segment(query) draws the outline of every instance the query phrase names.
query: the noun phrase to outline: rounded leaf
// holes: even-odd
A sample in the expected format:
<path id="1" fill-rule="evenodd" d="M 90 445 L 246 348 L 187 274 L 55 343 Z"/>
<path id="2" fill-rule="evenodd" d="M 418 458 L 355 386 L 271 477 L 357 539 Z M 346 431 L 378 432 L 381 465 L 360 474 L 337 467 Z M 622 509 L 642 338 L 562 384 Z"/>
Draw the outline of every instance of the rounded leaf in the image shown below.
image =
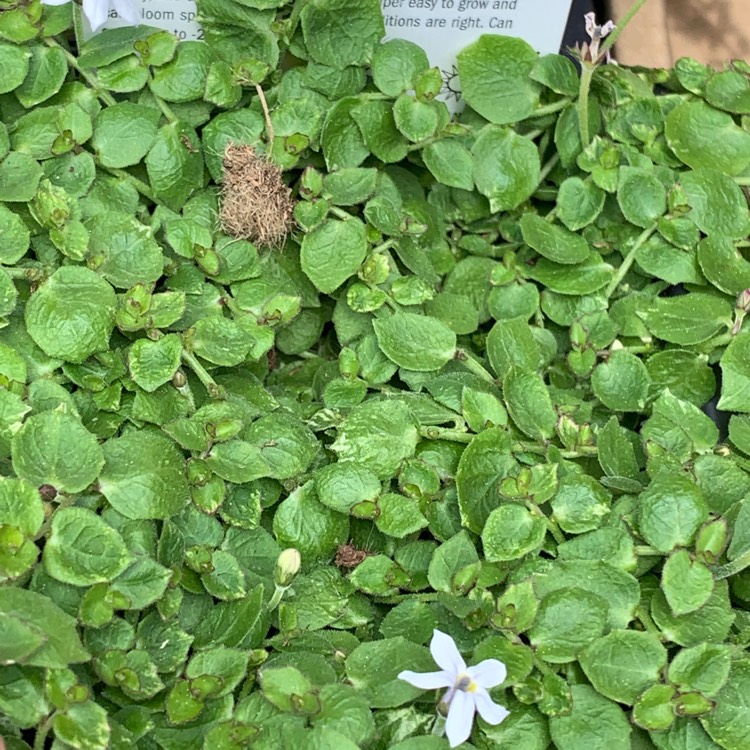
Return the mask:
<path id="1" fill-rule="evenodd" d="M 100 476 L 99 483 L 101 492 L 118 512 L 130 519 L 165 519 L 177 513 L 186 506 L 190 498 L 188 486 L 184 473 L 184 459 L 170 440 L 156 433 L 141 431 L 131 432 L 119 438 L 110 439 L 103 445 L 105 464 Z"/>
<path id="2" fill-rule="evenodd" d="M 429 371 L 438 370 L 454 357 L 456 348 L 456 334 L 444 323 L 435 318 L 419 314 L 398 312 L 388 317 L 377 319 L 373 324 L 380 348 L 387 357 L 401 367 L 417 371 Z"/>
<path id="3" fill-rule="evenodd" d="M 52 578 L 76 586 L 89 586 L 97 583 L 110 581 L 124 571 L 131 561 L 131 556 L 119 532 L 104 522 L 101 517 L 89 510 L 78 506 L 58 509 L 53 515 L 50 534 L 45 544 L 43 558 L 46 571 Z"/>
<path id="4" fill-rule="evenodd" d="M 111 286 L 97 274 L 87 268 L 75 266 L 62 266 L 31 295 L 26 305 L 25 316 L 27 329 L 32 339 L 47 355 L 76 363 L 82 362 L 93 353 L 104 351 L 108 348 L 109 338 L 113 328 L 116 305 L 115 293 Z"/>
<path id="5" fill-rule="evenodd" d="M 83 491 L 96 479 L 104 463 L 102 450 L 94 436 L 84 428 L 79 419 L 59 408 L 30 416 L 12 439 L 11 448 L 14 472 L 37 487 L 47 483 L 59 491 L 73 493 Z"/>

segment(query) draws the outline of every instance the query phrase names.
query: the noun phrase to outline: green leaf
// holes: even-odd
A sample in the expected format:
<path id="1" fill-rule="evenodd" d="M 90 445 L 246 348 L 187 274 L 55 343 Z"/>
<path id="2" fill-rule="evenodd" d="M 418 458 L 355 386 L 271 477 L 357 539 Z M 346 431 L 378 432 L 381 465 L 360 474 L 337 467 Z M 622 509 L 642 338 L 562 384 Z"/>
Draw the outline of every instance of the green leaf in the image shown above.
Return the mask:
<path id="1" fill-rule="evenodd" d="M 5 206 L 0 203 L 0 263 L 8 265 L 14 264 L 24 256 L 29 248 L 30 232 L 21 218 Z"/>
<path id="2" fill-rule="evenodd" d="M 83 648 L 78 635 L 75 619 L 68 615 L 47 597 L 33 591 L 14 587 L 1 587 L 0 592 L 0 613 L 42 634 L 43 642 L 39 648 L 24 659 L 25 663 L 33 666 L 53 668 L 63 668 L 70 664 L 87 662 L 90 658 L 88 652 Z"/>
<path id="3" fill-rule="evenodd" d="M 654 336 L 669 342 L 684 345 L 698 344 L 710 338 L 723 328 L 731 325 L 731 306 L 727 301 L 704 293 L 692 292 L 681 296 L 655 299 L 647 310 L 637 313 Z"/>
<path id="4" fill-rule="evenodd" d="M 733 664 L 728 681 L 716 696 L 716 708 L 707 716 L 700 720 L 710 737 L 727 750 L 740 750 L 750 744 L 750 707 L 747 702 L 750 694 L 750 660 L 740 659 Z"/>
<path id="5" fill-rule="evenodd" d="M 592 643 L 580 656 L 581 666 L 596 690 L 607 698 L 630 705 L 634 704 L 638 696 L 649 686 L 659 681 L 661 672 L 667 661 L 667 652 L 658 637 L 651 633 L 622 630 L 615 630 Z"/>
<path id="6" fill-rule="evenodd" d="M 257 447 L 260 455 L 268 468 L 268 475 L 279 480 L 287 480 L 300 475 L 309 467 L 319 450 L 319 444 L 310 429 L 296 418 L 281 411 L 260 418 L 251 424 L 243 433 L 243 440 L 249 444 Z"/>
<path id="7" fill-rule="evenodd" d="M 664 564 L 661 581 L 661 587 L 672 611 L 676 615 L 682 615 L 696 610 L 703 606 L 709 598 L 713 590 L 714 582 L 713 576 L 710 570 L 700 562 L 692 560 L 687 550 L 682 549 L 673 552 Z"/>
<path id="8" fill-rule="evenodd" d="M 430 68 L 427 56 L 422 48 L 410 41 L 399 39 L 392 39 L 382 44 L 377 46 L 373 55 L 371 68 L 373 81 L 379 90 L 388 96 L 395 97 L 413 88 L 418 76 Z"/>
<path id="9" fill-rule="evenodd" d="M 539 656 L 546 661 L 553 663 L 567 663 L 575 660 L 580 652 L 593 641 L 604 633 L 607 622 L 607 602 L 599 596 L 579 588 L 562 588 L 547 594 L 542 600 L 536 617 L 528 634 L 531 644 Z"/>
<path id="10" fill-rule="evenodd" d="M 687 461 L 695 454 L 712 452 L 719 439 L 719 430 L 710 418 L 694 405 L 676 398 L 667 389 L 653 404 L 652 415 L 642 428 L 642 437 L 659 445 L 671 453 L 680 461 Z"/>
<path id="11" fill-rule="evenodd" d="M 194 130 L 180 122 L 165 124 L 159 131 L 153 144 L 145 158 L 145 163 L 150 184 L 156 196 L 174 211 L 179 211 L 190 196 L 203 186 L 204 164 L 200 148 L 200 142 Z"/>
<path id="12" fill-rule="evenodd" d="M 705 605 L 698 610 L 682 615 L 673 614 L 662 591 L 656 591 L 651 600 L 651 614 L 656 624 L 664 633 L 668 634 L 669 640 L 683 646 L 695 646 L 704 642 L 719 643 L 724 641 L 735 618 L 735 614 L 732 610 L 729 598 L 727 581 L 716 581 L 713 591 Z"/>
<path id="13" fill-rule="evenodd" d="M 93 512 L 83 508 L 72 507 L 59 509 L 52 518 L 51 533 L 45 544 L 43 557 L 46 572 L 55 579 L 77 586 L 87 586 L 101 582 L 107 582 L 117 577 L 131 563 L 131 557 L 120 534 Z"/>
<path id="14" fill-rule="evenodd" d="M 617 418 L 613 416 L 599 432 L 597 437 L 598 459 L 602 468 L 608 476 L 619 476 L 634 479 L 639 476 L 639 469 L 633 445 L 626 432 L 618 423 Z"/>
<path id="15" fill-rule="evenodd" d="M 340 461 L 353 461 L 363 465 L 372 471 L 381 479 L 388 479 L 396 473 L 402 460 L 413 455 L 419 438 L 417 427 L 414 419 L 404 401 L 367 401 L 355 407 L 343 421 L 338 429 L 336 441 L 331 445 L 331 449 L 337 454 Z"/>
<path id="16" fill-rule="evenodd" d="M 520 318 L 497 321 L 488 334 L 486 342 L 487 356 L 494 371 L 499 378 L 503 379 L 515 368 L 520 371 L 533 371 L 537 369 L 540 363 L 540 354 L 539 347 L 533 336 L 530 325 Z"/>
<path id="17" fill-rule="evenodd" d="M 578 750 L 599 745 L 610 750 L 631 750 L 630 736 L 631 727 L 625 714 L 616 704 L 600 695 L 589 685 L 573 685 L 571 689 L 572 697 L 572 712 L 566 716 L 551 717 L 549 722 L 550 734 L 557 750 Z"/>
<path id="18" fill-rule="evenodd" d="M 429 583 L 435 590 L 452 594 L 457 587 L 456 575 L 467 569 L 473 569 L 478 570 L 480 562 L 476 548 L 467 530 L 462 530 L 439 546 L 431 558 L 427 574 Z"/>
<path id="19" fill-rule="evenodd" d="M 736 239 L 746 236 L 750 222 L 750 213 L 742 190 L 733 180 L 715 169 L 706 168 L 683 173 L 680 179 L 680 186 L 686 202 L 691 210 L 687 215 L 701 231 L 708 235 L 716 234 Z"/>
<path id="20" fill-rule="evenodd" d="M 48 484 L 63 492 L 81 492 L 97 478 L 104 462 L 102 450 L 94 436 L 83 427 L 79 420 L 62 408 L 57 409 L 30 416 L 13 438 L 11 444 L 14 471 L 21 477 L 36 486 Z"/>
<path id="21" fill-rule="evenodd" d="M 744 259 L 731 240 L 726 237 L 715 235 L 702 239 L 697 246 L 697 256 L 701 269 L 708 280 L 723 292 L 730 294 L 738 294 L 750 286 L 750 262 Z"/>
<path id="22" fill-rule="evenodd" d="M 492 123 L 503 124 L 518 122 L 532 114 L 538 103 L 540 87 L 531 79 L 530 74 L 537 60 L 537 52 L 523 39 L 486 34 L 463 49 L 457 56 L 458 73 L 461 81 L 462 95 L 470 107 Z"/>
<path id="23" fill-rule="evenodd" d="M 418 499 L 395 493 L 385 493 L 378 502 L 379 514 L 375 519 L 376 527 L 383 533 L 394 538 L 403 538 L 427 526 L 428 521 L 420 510 Z"/>
<path id="24" fill-rule="evenodd" d="M 128 353 L 128 363 L 131 376 L 136 383 L 146 391 L 153 392 L 161 385 L 171 380 L 181 363 L 182 345 L 181 338 L 175 334 L 169 334 L 155 341 L 140 339 L 133 344 Z"/>
<path id="25" fill-rule="evenodd" d="M 375 503 L 382 491 L 381 483 L 376 475 L 369 469 L 352 461 L 329 464 L 318 471 L 315 476 L 315 486 L 320 502 L 338 512 L 349 513 L 354 506 L 361 502 L 368 502 Z"/>
<path id="26" fill-rule="evenodd" d="M 732 70 L 718 72 L 710 77 L 706 85 L 706 100 L 710 105 L 729 112 L 741 114 L 750 112 L 750 85 L 745 77 L 740 73 Z"/>
<path id="27" fill-rule="evenodd" d="M 381 9 L 377 0 L 365 0 L 353 6 L 345 0 L 313 0 L 303 8 L 300 17 L 306 46 L 312 58 L 317 62 L 336 68 L 342 68 L 352 65 L 360 65 L 370 62 L 376 45 L 385 33 Z"/>
<path id="28" fill-rule="evenodd" d="M 557 197 L 557 216 L 560 220 L 569 230 L 574 232 L 592 223 L 603 210 L 606 194 L 591 181 L 584 181 L 580 177 L 574 176 L 565 179 L 560 185 Z"/>
<path id="29" fill-rule="evenodd" d="M 163 273 L 164 259 L 161 249 L 149 229 L 130 216 L 112 212 L 100 218 L 96 218 L 89 224 L 90 234 L 89 248 L 92 259 L 89 265 L 114 286 L 120 288 L 129 288 L 139 283 L 146 284 L 154 283 Z"/>
<path id="30" fill-rule="evenodd" d="M 609 564 L 600 561 L 578 560 L 557 563 L 547 574 L 532 577 L 536 594 L 543 597 L 553 591 L 572 588 L 579 588 L 591 593 L 607 604 L 609 628 L 625 628 L 632 619 L 640 596 L 640 587 L 637 580 L 631 575 Z"/>
<path id="31" fill-rule="evenodd" d="M 32 200 L 36 193 L 39 182 L 42 178 L 43 172 L 41 165 L 31 156 L 25 153 L 13 151 L 0 162 L 0 201 L 13 202 L 27 202 Z"/>
<path id="32" fill-rule="evenodd" d="M 549 392 L 541 376 L 533 372 L 524 371 L 519 369 L 512 369 L 503 381 L 503 393 L 507 409 L 516 426 L 527 435 L 535 439 L 548 440 L 554 433 L 557 417 Z"/>
<path id="33" fill-rule="evenodd" d="M 63 711 L 55 713 L 53 720 L 53 727 L 57 739 L 73 747 L 83 750 L 106 750 L 109 746 L 111 730 L 106 710 L 91 700 L 87 700 L 81 703 L 75 703 L 66 707 Z"/>
<path id="34" fill-rule="evenodd" d="M 613 273 L 613 267 L 603 261 L 599 253 L 592 251 L 583 263 L 575 265 L 565 265 L 552 262 L 545 258 L 540 259 L 533 267 L 527 270 L 525 275 L 539 282 L 550 290 L 563 295 L 589 295 L 605 287 L 611 280 Z"/>
<path id="35" fill-rule="evenodd" d="M 651 730 L 667 730 L 675 723 L 674 689 L 671 685 L 655 684 L 643 692 L 636 700 L 633 710 L 633 720 L 636 725 Z M 672 747 L 668 743 L 665 747 Z"/>
<path id="36" fill-rule="evenodd" d="M 583 237 L 551 223 L 540 216 L 532 213 L 525 213 L 520 219 L 520 227 L 524 242 L 546 258 L 557 263 L 568 264 L 575 264 L 583 262 L 588 258 L 590 251 L 589 245 Z"/>
<path id="37" fill-rule="evenodd" d="M 249 332 L 232 319 L 215 315 L 211 315 L 198 320 L 193 328 L 190 340 L 194 352 L 199 356 L 215 364 L 229 367 L 238 365 L 246 359 L 254 342 L 253 338 Z"/>
<path id="38" fill-rule="evenodd" d="M 416 144 L 433 136 L 439 125 L 439 116 L 434 102 L 422 102 L 408 94 L 402 94 L 397 99 L 393 106 L 394 121 L 399 131 L 409 140 Z"/>
<path id="39" fill-rule="evenodd" d="M 639 227 L 646 228 L 652 226 L 656 220 L 666 212 L 667 206 L 667 191 L 663 184 L 654 173 L 643 169 L 632 167 L 620 167 L 617 194 L 618 203 L 627 221 Z"/>
<path id="40" fill-rule="evenodd" d="M 442 139 L 428 145 L 420 152 L 426 166 L 437 181 L 445 185 L 465 190 L 474 190 L 472 157 L 469 151 L 455 139 Z"/>
<path id="41" fill-rule="evenodd" d="M 516 208 L 531 196 L 536 189 L 540 178 L 540 159 L 536 146 L 531 140 L 517 134 L 508 128 L 488 126 L 481 131 L 472 148 L 473 166 L 473 178 L 479 192 L 489 199 L 492 212 L 511 210 Z"/>
<path id="42" fill-rule="evenodd" d="M 28 74 L 21 85 L 15 89 L 15 95 L 24 107 L 28 109 L 48 99 L 59 91 L 68 73 L 68 64 L 62 48 L 55 46 L 34 45 L 31 49 Z"/>
<path id="43" fill-rule="evenodd" d="M 372 168 L 344 168 L 330 173 L 323 178 L 323 195 L 335 205 L 354 205 L 366 202 L 376 190 L 378 171 Z"/>
<path id="44" fill-rule="evenodd" d="M 398 673 L 405 669 L 420 672 L 434 670 L 434 663 L 427 649 L 413 643 L 402 637 L 397 637 L 362 643 L 349 654 L 345 664 L 347 678 L 352 685 L 368 702 L 372 708 L 387 708 L 402 705 L 412 700 L 420 694 L 420 690 L 397 678 Z"/>
<path id="45" fill-rule="evenodd" d="M 409 148 L 409 143 L 397 128 L 392 106 L 389 102 L 381 100 L 368 100 L 351 109 L 351 116 L 358 125 L 367 148 L 379 159 L 386 163 L 393 163 L 401 161 L 407 155 Z"/>
<path id="46" fill-rule="evenodd" d="M 164 519 L 180 511 L 189 501 L 188 485 L 184 475 L 184 460 L 171 441 L 159 434 L 139 431 L 108 440 L 103 447 L 105 463 L 99 478 L 100 491 L 117 511 L 128 518 L 135 519 L 147 518 Z"/>
<path id="47" fill-rule="evenodd" d="M 587 476 L 569 476 L 562 479 L 559 484 L 557 492 L 551 502 L 554 518 L 563 530 L 569 533 L 579 534 L 598 528 L 609 513 L 611 500 L 609 495 L 595 478 Z"/>
<path id="48" fill-rule="evenodd" d="M 19 86 L 27 76 L 30 66 L 31 50 L 25 47 L 4 43 L 0 45 L 0 67 L 4 72 L 4 77 L 2 83 L 0 83 L 0 94 L 11 92 Z"/>
<path id="49" fill-rule="evenodd" d="M 339 168 L 359 166 L 369 154 L 370 150 L 366 146 L 362 132 L 352 115 L 353 110 L 361 104 L 360 99 L 353 97 L 345 97 L 334 104 L 329 111 L 323 124 L 321 135 L 321 143 L 327 167 L 330 171 Z"/>
<path id="50" fill-rule="evenodd" d="M 112 287 L 93 271 L 83 267 L 63 266 L 56 271 L 39 287 L 26 304 L 25 315 L 27 329 L 35 343 L 49 356 L 58 357 L 66 361 L 80 363 L 92 354 L 107 350 L 114 323 L 116 300 Z"/>
<path id="51" fill-rule="evenodd" d="M 728 646 L 716 644 L 704 643 L 691 648 L 682 649 L 672 660 L 669 666 L 668 677 L 670 682 L 677 686 L 682 692 L 697 691 L 709 697 L 714 696 L 726 682 L 730 672 L 731 662 L 731 651 Z"/>
<path id="52" fill-rule="evenodd" d="M 300 261 L 302 269 L 319 291 L 328 294 L 334 291 L 350 277 L 354 275 L 364 260 L 367 250 L 365 226 L 359 219 L 352 218 L 347 220 L 328 219 L 303 237 L 300 253 Z"/>
<path id="53" fill-rule="evenodd" d="M 319 694 L 319 698 L 321 705 L 320 711 L 312 718 L 313 726 L 334 730 L 347 738 L 359 747 L 375 732 L 375 723 L 366 701 L 353 687 L 343 684 L 329 684 L 322 687 Z"/>
<path id="54" fill-rule="evenodd" d="M 663 471 L 654 477 L 646 490 L 640 494 L 640 531 L 647 543 L 663 552 L 669 552 L 677 546 L 689 546 L 695 533 L 707 517 L 707 508 L 700 489 L 687 477 Z"/>
<path id="55" fill-rule="evenodd" d="M 345 543 L 348 538 L 349 528 L 349 517 L 324 506 L 318 499 L 311 481 L 294 490 L 277 508 L 273 518 L 273 528 L 277 540 L 283 547 L 293 547 L 299 550 L 306 563 L 310 563 L 331 558 L 338 545 Z"/>
<path id="56" fill-rule="evenodd" d="M 454 357 L 456 349 L 456 335 L 449 327 L 437 319 L 422 315 L 398 312 L 386 317 L 376 319 L 373 323 L 379 347 L 387 357 L 401 367 L 416 371 L 431 371 L 439 369 Z"/>
<path id="57" fill-rule="evenodd" d="M 596 366 L 591 379 L 591 383 L 594 394 L 607 408 L 616 411 L 643 411 L 649 391 L 651 381 L 646 367 L 640 359 L 633 354 L 623 351 L 613 351 L 606 361 Z"/>
<path id="58" fill-rule="evenodd" d="M 720 360 L 722 374 L 721 397 L 717 408 L 728 411 L 750 412 L 750 359 L 750 333 L 742 332 L 733 338 Z"/>
<path id="59" fill-rule="evenodd" d="M 152 79 L 149 84 L 151 91 L 157 96 L 169 102 L 187 102 L 202 98 L 204 93 L 210 58 L 210 51 L 208 46 L 201 42 L 185 41 L 178 45 L 174 59 L 156 69 Z"/>
<path id="60" fill-rule="evenodd" d="M 159 111 L 153 108 L 128 102 L 121 102 L 103 109 L 97 116 L 94 122 L 94 129 L 91 143 L 95 150 L 102 165 L 113 168 L 121 168 L 138 164 L 149 151 L 157 135 L 157 126 L 159 119 Z"/>
<path id="61" fill-rule="evenodd" d="M 669 145 L 681 161 L 694 169 L 707 168 L 716 169 L 728 175 L 736 175 L 743 171 L 750 162 L 750 135 L 736 125 L 730 115 L 717 111 L 700 101 L 687 101 L 672 109 L 665 121 L 665 134 Z"/>
<path id="62" fill-rule="evenodd" d="M 490 428 L 476 435 L 461 455 L 456 473 L 456 487 L 462 523 L 475 533 L 480 534 L 490 514 L 500 503 L 499 481 L 513 472 L 517 465 L 511 452 L 511 444 L 508 432 L 500 428 Z"/>
<path id="63" fill-rule="evenodd" d="M 486 559 L 491 562 L 516 560 L 541 547 L 546 535 L 547 526 L 544 520 L 519 505 L 510 503 L 502 505 L 491 512 L 482 531 L 482 542 Z"/>

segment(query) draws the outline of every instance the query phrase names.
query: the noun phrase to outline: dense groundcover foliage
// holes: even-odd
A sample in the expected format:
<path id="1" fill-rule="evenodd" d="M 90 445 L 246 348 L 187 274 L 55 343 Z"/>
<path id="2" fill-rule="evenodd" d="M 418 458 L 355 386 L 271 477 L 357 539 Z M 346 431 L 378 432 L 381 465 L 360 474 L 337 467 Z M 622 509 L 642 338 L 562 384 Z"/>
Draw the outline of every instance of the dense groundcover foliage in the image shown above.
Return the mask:
<path id="1" fill-rule="evenodd" d="M 670 72 L 599 66 L 582 88 L 573 63 L 557 55 L 538 57 L 524 41 L 485 35 L 458 56 L 467 110 L 455 121 L 434 97 L 443 82 L 419 48 L 405 42 L 380 43 L 384 29 L 378 0 L 198 0 L 206 42 L 177 42 L 168 32 L 142 27 L 103 32 L 75 50 L 71 7 L 0 1 L 0 539 L 0 731 L 8 748 L 189 750 L 275 748 L 440 750 L 449 743 L 432 732 L 437 697 L 395 678 L 401 670 L 434 670 L 427 646 L 435 627 L 452 636 L 470 664 L 493 657 L 507 664 L 507 681 L 491 693 L 511 714 L 497 727 L 477 721 L 472 746 L 518 750 L 746 750 L 750 745 L 750 372 L 749 211 L 742 184 L 750 184 L 750 67 L 739 63 L 720 73 L 684 59 Z M 225 149 L 231 145 L 249 160 L 266 153 L 292 191 L 295 222 L 288 239 L 269 247 L 223 233 L 220 218 Z M 246 190 L 242 202 L 267 213 L 273 185 Z M 700 408 L 719 391 L 719 410 L 733 413 L 723 432 Z M 293 572 L 276 564 L 285 547 L 299 550 L 303 568 L 284 592 Z"/>

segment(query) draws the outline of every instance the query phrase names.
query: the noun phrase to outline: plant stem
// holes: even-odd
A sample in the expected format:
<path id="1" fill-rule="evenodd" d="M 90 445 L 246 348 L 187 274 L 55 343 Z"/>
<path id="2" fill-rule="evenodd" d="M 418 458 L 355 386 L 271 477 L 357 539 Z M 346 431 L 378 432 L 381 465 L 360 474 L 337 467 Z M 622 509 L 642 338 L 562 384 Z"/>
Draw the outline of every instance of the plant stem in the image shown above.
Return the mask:
<path id="1" fill-rule="evenodd" d="M 637 556 L 661 556 L 663 553 L 656 549 L 652 547 L 645 545 L 640 545 L 635 547 L 634 551 Z"/>
<path id="2" fill-rule="evenodd" d="M 96 93 L 99 98 L 109 106 L 114 106 L 117 102 L 111 94 L 102 88 L 96 78 L 81 68 L 76 57 L 73 55 L 53 38 L 47 38 L 43 41 L 50 47 L 56 47 L 62 50 L 70 67 L 77 71 L 80 76 L 87 82 Z"/>
<path id="3" fill-rule="evenodd" d="M 260 84 L 255 84 L 255 88 L 258 96 L 259 97 L 264 114 L 270 147 L 272 147 L 274 142 L 274 132 L 267 103 L 264 92 Z"/>
<path id="4" fill-rule="evenodd" d="M 596 66 L 592 62 L 581 61 L 581 74 L 579 88 L 579 95 L 577 104 L 580 138 L 583 149 L 587 148 L 591 141 L 589 125 L 589 97 L 591 82 Z"/>
<path id="5" fill-rule="evenodd" d="M 218 385 L 207 371 L 194 355 L 183 348 L 181 357 L 183 362 L 192 369 L 195 374 L 207 390 L 211 398 L 223 398 L 223 389 Z"/>
<path id="6" fill-rule="evenodd" d="M 475 436 L 474 434 L 458 430 L 442 428 L 431 426 L 420 427 L 420 436 L 432 440 L 445 440 L 462 443 L 469 443 Z"/>
<path id="7" fill-rule="evenodd" d="M 10 267 L 0 266 L 0 267 L 10 278 L 15 279 L 23 280 L 31 282 L 39 281 L 45 274 L 43 269 L 40 265 L 35 267 Z"/>
<path id="8" fill-rule="evenodd" d="M 638 237 L 632 247 L 624 258 L 616 273 L 605 290 L 606 297 L 609 298 L 626 275 L 635 259 L 635 255 L 640 248 L 650 237 L 656 230 L 656 224 L 645 230 Z"/>
<path id="9" fill-rule="evenodd" d="M 717 580 L 721 580 L 737 574 L 749 567 L 750 567 L 750 549 L 741 555 L 725 565 L 713 569 L 714 579 Z"/>
<path id="10" fill-rule="evenodd" d="M 548 104 L 537 109 L 528 117 L 532 118 L 540 117 L 558 112 L 568 106 L 573 100 L 570 98 L 565 98 L 558 101 Z"/>
<path id="11" fill-rule="evenodd" d="M 96 163 L 98 167 L 112 175 L 127 182 L 146 198 L 155 203 L 160 203 L 149 186 L 144 182 L 123 169 L 107 167 L 102 166 L 100 163 Z"/>
<path id="12" fill-rule="evenodd" d="M 45 747 L 47 736 L 53 725 L 54 714 L 46 719 L 40 726 L 36 733 L 33 746 L 33 750 L 41 750 Z"/>
<path id="13" fill-rule="evenodd" d="M 274 593 L 267 606 L 267 612 L 273 612 L 277 608 L 282 599 L 284 594 L 289 587 L 281 586 L 275 583 L 275 589 Z"/>
<path id="14" fill-rule="evenodd" d="M 537 184 L 540 185 L 544 181 L 560 160 L 559 153 L 555 153 L 545 164 L 542 168 L 540 172 L 540 176 Z"/>
<path id="15" fill-rule="evenodd" d="M 486 381 L 494 385 L 497 385 L 495 378 L 471 355 L 465 350 L 459 348 L 456 352 L 455 358 L 462 363 L 471 372 Z"/>

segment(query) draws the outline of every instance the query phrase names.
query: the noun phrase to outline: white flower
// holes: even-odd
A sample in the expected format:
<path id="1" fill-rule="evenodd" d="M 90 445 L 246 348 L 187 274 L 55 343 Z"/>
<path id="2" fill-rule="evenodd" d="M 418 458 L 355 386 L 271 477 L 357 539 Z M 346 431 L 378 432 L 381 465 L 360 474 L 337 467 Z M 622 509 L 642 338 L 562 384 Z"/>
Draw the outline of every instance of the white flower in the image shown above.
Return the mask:
<path id="1" fill-rule="evenodd" d="M 83 0 L 83 12 L 87 19 L 93 32 L 97 31 L 104 25 L 108 18 L 111 5 L 117 11 L 118 15 L 131 25 L 138 25 L 140 21 L 140 15 L 137 7 L 136 0 Z M 70 2 L 70 0 L 42 0 L 42 4 L 57 6 Z"/>
<path id="2" fill-rule="evenodd" d="M 451 748 L 456 747 L 468 739 L 471 733 L 475 712 L 479 712 L 480 716 L 489 724 L 496 725 L 503 721 L 509 713 L 505 708 L 493 702 L 487 691 L 503 682 L 506 676 L 506 669 L 503 663 L 495 659 L 488 659 L 468 668 L 453 639 L 435 628 L 430 645 L 430 651 L 437 665 L 442 669 L 438 672 L 422 673 L 403 671 L 397 677 L 418 688 L 426 690 L 448 687 L 441 703 L 449 708 L 445 729 Z"/>
<path id="3" fill-rule="evenodd" d="M 615 25 L 611 20 L 606 22 L 602 27 L 596 24 L 595 12 L 589 12 L 584 15 L 586 32 L 592 40 L 589 44 L 584 43 L 584 59 L 587 59 L 595 63 L 599 61 L 599 43 L 615 29 Z M 606 53 L 606 62 L 612 62 L 611 57 L 608 50 Z"/>

